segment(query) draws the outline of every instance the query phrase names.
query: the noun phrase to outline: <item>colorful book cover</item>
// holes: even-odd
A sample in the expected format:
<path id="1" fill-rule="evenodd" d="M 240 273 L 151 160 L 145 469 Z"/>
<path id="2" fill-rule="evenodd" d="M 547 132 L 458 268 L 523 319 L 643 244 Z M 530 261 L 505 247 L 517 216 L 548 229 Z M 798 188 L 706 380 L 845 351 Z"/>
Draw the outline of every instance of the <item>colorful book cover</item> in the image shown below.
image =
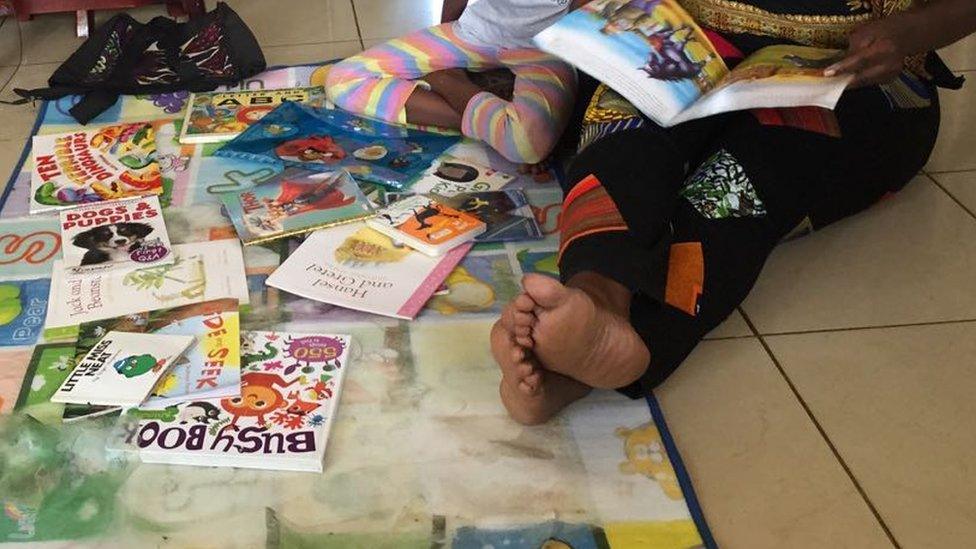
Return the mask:
<path id="1" fill-rule="evenodd" d="M 60 226 L 64 250 L 64 264 L 68 267 L 87 267 L 95 265 L 134 265 L 145 266 L 172 263 L 174 258 L 158 197 L 151 196 L 81 207 L 60 212 Z"/>
<path id="2" fill-rule="evenodd" d="M 462 193 L 496 191 L 501 189 L 514 180 L 516 177 L 473 162 L 448 155 L 444 155 L 410 187 L 411 192 L 419 194 L 434 194 L 445 197 L 449 197 Z"/>
<path id="3" fill-rule="evenodd" d="M 49 295 L 52 287 L 51 280 L 45 279 L 10 281 L 0 282 L 0 347 L 32 345 L 36 343 L 44 328 L 45 318 L 49 305 Z"/>
<path id="4" fill-rule="evenodd" d="M 428 255 L 438 256 L 459 245 L 472 240 L 487 230 L 484 222 L 470 214 L 450 207 L 443 203 L 424 195 L 412 195 L 392 203 L 377 211 L 377 215 L 366 222 L 368 226 L 390 237 L 396 241 L 400 241 Z"/>
<path id="5" fill-rule="evenodd" d="M 475 216 L 487 225 L 486 231 L 474 240 L 478 243 L 505 242 L 544 239 L 544 234 L 523 191 L 516 189 L 482 192 L 461 193 L 446 197 L 438 195 L 434 196 L 438 201 L 452 208 Z M 385 197 L 392 202 L 406 196 L 398 193 L 386 193 Z"/>
<path id="6" fill-rule="evenodd" d="M 194 336 L 163 335 L 112 331 L 108 333 L 82 358 L 52 397 L 51 402 L 113 406 L 135 406 L 142 403 L 159 380 L 179 359 L 194 341 Z"/>
<path id="7" fill-rule="evenodd" d="M 226 239 L 213 241 L 173 245 L 175 260 L 172 264 L 129 269 L 109 268 L 105 270 L 77 273 L 65 268 L 60 261 L 54 267 L 47 318 L 43 324 L 47 330 L 74 326 L 82 323 L 225 298 L 237 299 L 241 304 L 248 304 L 249 297 L 242 250 L 238 239 Z"/>
<path id="8" fill-rule="evenodd" d="M 42 423 L 53 424 L 61 422 L 64 404 L 50 402 L 51 398 L 72 371 L 75 363 L 75 345 L 71 343 L 35 345 L 15 406 L 13 410 L 30 415 Z"/>
<path id="9" fill-rule="evenodd" d="M 135 450 L 143 462 L 207 466 L 217 466 L 319 472 L 323 470 L 323 458 L 342 388 L 343 379 L 347 368 L 351 336 L 327 334 L 313 335 L 278 332 L 243 332 L 242 337 L 246 348 L 264 350 L 262 360 L 249 361 L 242 376 L 240 397 L 188 402 L 159 411 L 131 410 L 121 419 L 118 434 L 122 447 Z"/>
<path id="10" fill-rule="evenodd" d="M 399 189 L 428 169 L 431 163 L 459 140 L 458 136 L 448 136 L 400 127 L 356 116 L 337 110 L 317 109 L 287 101 L 216 151 L 215 155 L 273 164 L 280 167 L 291 166 L 320 171 L 332 171 L 342 168 L 348 170 L 357 180 L 376 183 Z"/>
<path id="11" fill-rule="evenodd" d="M 363 223 L 353 223 L 315 232 L 267 279 L 268 285 L 299 296 L 347 308 L 408 320 L 414 318 L 471 247 L 470 243 L 459 246 L 440 258 L 431 257 L 404 246 L 398 246 L 388 237 L 368 227 Z"/>
<path id="12" fill-rule="evenodd" d="M 296 168 L 289 168 L 269 181 L 240 192 L 222 194 L 221 198 L 238 234 L 245 245 L 254 244 L 304 233 L 314 230 L 359 220 L 374 214 L 372 207 L 354 179 L 344 170 L 333 172 L 319 172 Z"/>
<path id="13" fill-rule="evenodd" d="M 191 94 L 179 141 L 184 144 L 211 143 L 225 141 L 233 138 L 285 101 L 303 103 L 318 107 L 325 107 L 326 99 L 324 88 L 317 87 L 204 92 Z"/>
<path id="14" fill-rule="evenodd" d="M 33 159 L 30 212 L 35 213 L 124 198 L 163 193 L 163 183 L 159 165 L 156 160 L 156 146 L 153 126 L 149 123 L 132 123 L 62 134 L 34 136 L 32 150 Z"/>

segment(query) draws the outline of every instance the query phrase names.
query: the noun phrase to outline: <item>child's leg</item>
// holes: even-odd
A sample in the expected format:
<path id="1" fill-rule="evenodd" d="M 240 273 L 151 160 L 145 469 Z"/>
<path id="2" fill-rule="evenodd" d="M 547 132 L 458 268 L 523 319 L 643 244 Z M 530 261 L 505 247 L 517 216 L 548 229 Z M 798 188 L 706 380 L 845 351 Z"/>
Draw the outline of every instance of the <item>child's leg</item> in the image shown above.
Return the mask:
<path id="1" fill-rule="evenodd" d="M 338 63 L 329 71 L 326 86 L 329 99 L 345 110 L 368 117 L 400 124 L 434 125 L 460 130 L 460 114 L 440 95 L 424 88 L 419 79 L 432 73 L 458 68 L 483 69 L 498 65 L 490 51 L 465 44 L 454 35 L 452 23 L 424 29 L 380 45 Z"/>
<path id="2" fill-rule="evenodd" d="M 464 135 L 486 142 L 510 161 L 522 164 L 536 164 L 546 159 L 559 140 L 573 109 L 576 87 L 576 72 L 568 65 L 549 55 L 537 50 L 501 50 L 498 59 L 516 75 L 513 100 L 509 102 L 487 92 L 476 95 L 469 101 L 465 110 L 461 129 Z"/>

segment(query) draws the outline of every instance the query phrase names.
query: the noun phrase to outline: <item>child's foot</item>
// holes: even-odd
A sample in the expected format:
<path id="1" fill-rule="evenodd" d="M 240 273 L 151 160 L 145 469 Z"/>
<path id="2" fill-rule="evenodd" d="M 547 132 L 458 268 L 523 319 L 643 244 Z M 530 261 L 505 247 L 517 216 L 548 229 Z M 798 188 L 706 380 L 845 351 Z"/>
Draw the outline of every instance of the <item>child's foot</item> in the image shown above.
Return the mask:
<path id="1" fill-rule="evenodd" d="M 504 317 L 492 328 L 491 341 L 493 353 L 502 371 L 502 378 L 499 389 L 502 402 L 512 418 L 523 425 L 536 425 L 546 422 L 569 404 L 585 396 L 592 389 L 577 381 L 553 372 L 546 371 L 538 365 L 530 354 L 515 342 L 514 337 Z"/>
<path id="2" fill-rule="evenodd" d="M 531 351 L 545 369 L 567 376 L 591 387 L 614 389 L 626 386 L 640 378 L 647 368 L 650 360 L 650 352 L 629 322 L 629 292 L 614 281 L 591 273 L 584 273 L 575 278 L 566 286 L 549 277 L 533 274 L 526 275 L 523 280 L 524 292 L 535 304 L 533 321 L 529 337 L 533 343 Z"/>

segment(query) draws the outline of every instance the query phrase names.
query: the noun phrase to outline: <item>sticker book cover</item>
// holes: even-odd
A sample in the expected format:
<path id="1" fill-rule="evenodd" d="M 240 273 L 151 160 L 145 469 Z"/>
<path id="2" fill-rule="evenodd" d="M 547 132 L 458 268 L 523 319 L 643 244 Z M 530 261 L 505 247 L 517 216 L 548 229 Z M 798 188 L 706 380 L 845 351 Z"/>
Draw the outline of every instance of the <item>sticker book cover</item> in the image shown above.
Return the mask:
<path id="1" fill-rule="evenodd" d="M 116 439 L 121 447 L 136 451 L 143 462 L 207 466 L 218 466 L 316 472 L 322 472 L 324 454 L 336 412 L 348 363 L 351 339 L 348 335 L 271 332 L 243 332 L 244 348 L 254 350 L 254 354 L 245 354 L 246 364 L 241 381 L 241 393 L 238 397 L 187 402 L 158 411 L 130 410 L 120 421 Z"/>
<path id="2" fill-rule="evenodd" d="M 308 104 L 317 107 L 325 107 L 326 99 L 324 89 L 320 86 L 315 87 L 225 91 L 191 93 L 179 140 L 180 143 L 188 144 L 221 142 L 234 138 L 283 102 L 288 101 Z"/>
<path id="3" fill-rule="evenodd" d="M 248 304 L 249 296 L 241 245 L 236 238 L 212 241 L 173 245 L 175 260 L 172 264 L 124 269 L 111 267 L 89 272 L 76 273 L 57 262 L 54 268 L 46 320 L 43 324 L 49 334 L 56 329 L 74 326 L 82 323 L 225 298 L 237 299 L 241 304 Z"/>
<path id="4" fill-rule="evenodd" d="M 59 217 L 64 253 L 64 266 L 84 268 L 97 265 L 128 265 L 147 266 L 171 263 L 175 261 L 158 197 L 150 196 L 128 200 L 97 204 L 61 211 Z"/>
<path id="5" fill-rule="evenodd" d="M 107 333 L 76 365 L 72 371 L 51 398 L 52 402 L 114 406 L 136 406 L 144 401 L 158 381 L 181 356 L 194 341 L 194 336 L 163 335 L 112 331 Z"/>
<path id="6" fill-rule="evenodd" d="M 269 286 L 309 299 L 361 311 L 408 320 L 414 318 L 472 246 L 471 243 L 461 245 L 439 258 L 431 257 L 404 246 L 395 244 L 393 240 L 360 222 L 317 231 L 310 235 L 266 281 Z"/>
<path id="7" fill-rule="evenodd" d="M 156 144 L 153 126 L 149 123 L 131 123 L 61 134 L 34 136 L 32 150 L 33 165 L 31 177 L 30 212 L 36 213 L 131 197 L 163 193 L 163 183 L 159 165 L 156 160 Z"/>
<path id="8" fill-rule="evenodd" d="M 428 255 L 438 256 L 459 245 L 472 240 L 487 230 L 484 222 L 470 214 L 450 207 L 426 195 L 410 195 L 386 206 L 378 211 L 376 216 L 366 221 L 368 226 L 390 237 L 396 241 L 400 241 Z"/>
<path id="9" fill-rule="evenodd" d="M 411 192 L 419 194 L 434 194 L 444 197 L 449 197 L 462 193 L 496 191 L 501 189 L 514 180 L 515 176 L 501 172 L 485 166 L 449 155 L 444 155 L 409 188 Z"/>
<path id="10" fill-rule="evenodd" d="M 360 220 L 373 215 L 373 208 L 351 175 L 344 170 L 332 172 L 319 172 L 297 168 L 287 168 L 269 181 L 243 191 L 223 194 L 221 198 L 238 234 L 245 245 L 255 244 L 299 234 L 322 228 Z"/>
<path id="11" fill-rule="evenodd" d="M 272 164 L 282 168 L 288 166 L 320 171 L 348 170 L 357 180 L 379 184 L 396 189 L 401 189 L 430 167 L 432 162 L 458 141 L 460 137 L 443 135 L 400 127 L 360 117 L 338 110 L 318 109 L 292 102 L 285 102 L 214 153 L 215 155 Z"/>

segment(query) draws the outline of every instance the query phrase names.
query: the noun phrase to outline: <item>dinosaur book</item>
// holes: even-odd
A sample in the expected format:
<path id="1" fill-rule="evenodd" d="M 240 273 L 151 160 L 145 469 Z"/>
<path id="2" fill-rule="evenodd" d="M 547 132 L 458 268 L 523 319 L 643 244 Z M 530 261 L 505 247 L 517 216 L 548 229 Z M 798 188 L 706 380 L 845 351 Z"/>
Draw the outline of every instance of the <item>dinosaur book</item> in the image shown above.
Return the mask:
<path id="1" fill-rule="evenodd" d="M 318 172 L 295 168 L 287 168 L 283 172 L 269 181 L 243 191 L 223 194 L 221 198 L 240 238 L 245 245 L 254 244 L 305 233 L 318 229 L 363 219 L 373 214 L 373 208 L 353 178 L 344 170 L 333 172 Z"/>
<path id="2" fill-rule="evenodd" d="M 387 236 L 370 228 L 363 221 L 313 232 L 266 281 L 266 285 L 309 299 L 356 310 L 408 320 L 416 316 L 472 246 L 471 242 L 460 245 L 441 257 L 430 257 L 403 245 L 399 245 Z"/>
<path id="3" fill-rule="evenodd" d="M 187 402 L 157 410 L 130 409 L 121 419 L 115 439 L 110 442 L 110 449 L 115 450 L 114 444 L 137 453 L 143 462 L 207 466 L 220 466 L 316 472 L 323 471 L 323 458 L 337 406 L 348 361 L 351 338 L 346 335 L 320 334 L 313 335 L 277 332 L 244 332 L 242 336 L 243 370 L 240 396 Z"/>
<path id="4" fill-rule="evenodd" d="M 30 213 L 36 213 L 131 197 L 163 194 L 163 179 L 156 158 L 156 142 L 153 126 L 147 122 L 108 126 L 91 130 L 81 130 L 71 133 L 34 136 L 32 147 L 33 168 L 31 178 Z"/>
<path id="5" fill-rule="evenodd" d="M 664 127 L 724 112 L 757 108 L 809 106 L 833 109 L 850 80 L 848 76 L 824 77 L 823 70 L 841 58 L 843 51 L 791 45 L 771 45 L 754 52 L 730 70 L 709 37 L 676 0 L 594 0 L 536 36 L 535 41 L 540 48 L 565 60 L 610 87 L 615 93 L 602 95 L 590 109 L 590 116 L 602 113 L 601 120 L 586 120 L 590 123 L 618 124 L 628 116 L 627 102 L 656 123 Z M 722 50 L 730 60 L 741 58 L 730 44 Z"/>
<path id="6" fill-rule="evenodd" d="M 51 398 L 51 402 L 108 406 L 137 406 L 145 400 L 158 381 L 180 358 L 195 340 L 194 336 L 149 334 L 111 331 L 107 333 L 76 364 L 74 368 Z"/>

